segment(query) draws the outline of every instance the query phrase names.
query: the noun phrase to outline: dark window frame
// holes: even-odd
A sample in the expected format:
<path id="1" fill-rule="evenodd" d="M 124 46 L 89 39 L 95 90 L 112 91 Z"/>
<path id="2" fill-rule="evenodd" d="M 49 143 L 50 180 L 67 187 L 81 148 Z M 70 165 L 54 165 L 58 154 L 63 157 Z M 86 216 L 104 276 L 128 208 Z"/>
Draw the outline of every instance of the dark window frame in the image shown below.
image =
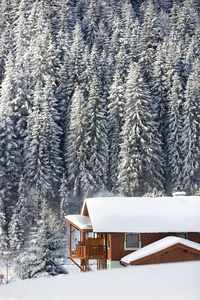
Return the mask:
<path id="1" fill-rule="evenodd" d="M 140 233 L 125 233 L 125 239 L 124 246 L 124 250 L 136 250 L 140 248 L 141 248 L 141 244 Z M 127 239 L 128 241 L 128 239 L 126 238 L 130 236 L 137 236 L 137 245 L 135 244 L 128 243 Z"/>

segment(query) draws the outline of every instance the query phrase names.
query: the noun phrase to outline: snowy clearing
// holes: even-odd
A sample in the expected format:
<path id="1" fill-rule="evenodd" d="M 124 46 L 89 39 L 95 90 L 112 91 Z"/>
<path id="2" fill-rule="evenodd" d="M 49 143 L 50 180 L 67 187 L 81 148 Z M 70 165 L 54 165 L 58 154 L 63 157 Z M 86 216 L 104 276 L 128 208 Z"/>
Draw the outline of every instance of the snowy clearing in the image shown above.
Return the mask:
<path id="1" fill-rule="evenodd" d="M 152 300 L 156 299 L 163 300 L 200 300 L 200 286 L 199 282 L 200 274 L 200 261 L 198 262 L 175 263 L 169 264 L 140 266 L 94 272 L 65 275 L 60 275 L 56 277 L 46 278 L 42 278 L 19 281 L 5 285 L 0 286 L 0 300 L 53 300 L 66 299 L 70 300 L 79 299 L 96 300 L 101 299 L 137 299 Z"/>

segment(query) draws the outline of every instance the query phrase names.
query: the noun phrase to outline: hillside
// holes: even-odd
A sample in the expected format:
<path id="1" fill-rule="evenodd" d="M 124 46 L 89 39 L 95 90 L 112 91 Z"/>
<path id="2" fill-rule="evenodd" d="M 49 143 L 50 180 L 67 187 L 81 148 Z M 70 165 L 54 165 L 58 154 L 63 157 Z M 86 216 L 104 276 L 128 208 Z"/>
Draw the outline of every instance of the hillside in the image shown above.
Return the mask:
<path id="1" fill-rule="evenodd" d="M 188 195 L 200 194 L 200 6 L 197 0 L 174 1 L 148 0 L 139 1 L 123 0 L 66 0 L 19 0 L 7 1 L 1 0 L 0 5 L 0 208 L 0 252 L 8 248 L 17 259 L 21 251 L 32 251 L 33 256 L 21 254 L 19 261 L 20 268 L 25 264 L 36 264 L 37 257 L 48 254 L 41 248 L 49 243 L 45 239 L 47 232 L 52 247 L 57 251 L 56 257 L 53 253 L 46 259 L 59 258 L 64 253 L 66 248 L 64 239 L 66 231 L 63 214 L 79 212 L 84 199 L 95 195 L 156 196 L 169 195 L 178 189 L 184 189 Z M 56 263 L 49 272 L 61 272 Z"/>

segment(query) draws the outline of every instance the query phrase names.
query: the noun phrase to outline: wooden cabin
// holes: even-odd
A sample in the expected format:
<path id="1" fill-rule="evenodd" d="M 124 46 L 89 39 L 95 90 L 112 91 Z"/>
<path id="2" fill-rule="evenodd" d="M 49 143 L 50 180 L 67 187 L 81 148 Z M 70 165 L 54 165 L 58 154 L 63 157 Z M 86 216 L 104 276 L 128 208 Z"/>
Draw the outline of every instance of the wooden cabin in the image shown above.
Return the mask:
<path id="1" fill-rule="evenodd" d="M 157 242 L 163 243 L 166 237 L 171 237 L 170 240 L 176 239 L 175 245 L 166 244 L 164 250 L 159 248 L 153 253 L 154 257 L 146 257 L 146 261 L 142 256 L 142 263 L 159 263 L 190 260 L 200 260 L 200 248 L 198 248 L 200 241 L 200 196 L 186 196 L 179 193 L 171 197 L 158 197 L 154 198 L 140 197 L 113 197 L 91 198 L 84 201 L 82 211 L 80 215 L 70 215 L 66 216 L 66 220 L 69 224 L 69 258 L 83 271 L 89 270 L 89 261 L 96 258 L 98 269 L 104 269 L 136 264 L 134 258 L 127 263 L 126 257 L 131 254 L 138 253 L 145 247 L 150 246 L 155 248 Z M 71 233 L 73 227 L 77 229 L 80 237 L 75 249 L 72 249 L 72 237 Z M 184 241 L 191 243 L 185 246 Z M 167 256 L 162 254 L 170 252 L 171 253 Z M 80 260 L 80 264 L 77 260 Z"/>

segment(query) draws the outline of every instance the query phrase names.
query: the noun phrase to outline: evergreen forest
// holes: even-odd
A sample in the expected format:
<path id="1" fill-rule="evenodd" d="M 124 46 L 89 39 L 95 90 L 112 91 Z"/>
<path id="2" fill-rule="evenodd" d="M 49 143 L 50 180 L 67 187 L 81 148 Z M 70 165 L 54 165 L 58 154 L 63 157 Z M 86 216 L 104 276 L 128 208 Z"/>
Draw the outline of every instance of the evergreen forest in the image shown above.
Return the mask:
<path id="1" fill-rule="evenodd" d="M 18 262 L 18 269 L 22 273 L 26 271 L 26 276 L 33 277 L 43 268 L 51 274 L 62 272 L 62 268 L 52 261 L 62 253 L 62 243 L 65 232 L 64 214 L 79 213 L 84 199 L 98 195 L 151 196 L 170 195 L 179 189 L 184 190 L 189 195 L 200 195 L 200 4 L 198 0 L 0 0 L 0 250 L 10 249 Z"/>

